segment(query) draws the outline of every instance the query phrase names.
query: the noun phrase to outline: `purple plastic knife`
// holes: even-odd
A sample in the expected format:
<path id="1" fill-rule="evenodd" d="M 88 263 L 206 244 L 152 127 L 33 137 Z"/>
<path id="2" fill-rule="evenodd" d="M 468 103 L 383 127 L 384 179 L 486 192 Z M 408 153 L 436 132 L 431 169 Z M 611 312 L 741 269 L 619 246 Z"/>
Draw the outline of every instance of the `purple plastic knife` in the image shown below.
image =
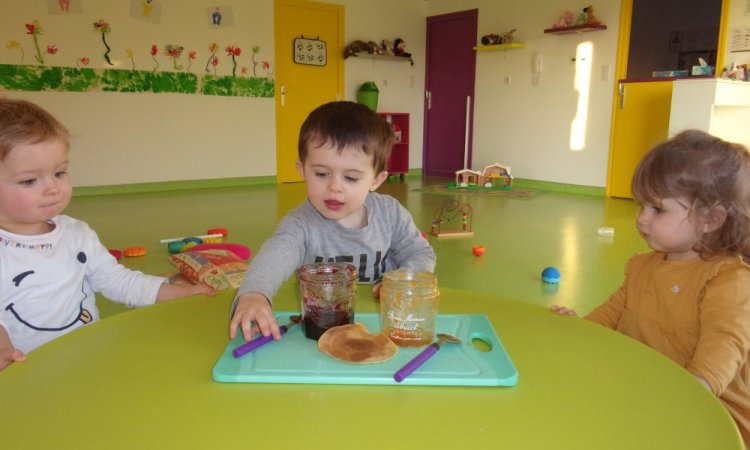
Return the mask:
<path id="1" fill-rule="evenodd" d="M 262 346 L 275 339 L 270 335 L 268 336 L 262 336 L 245 343 L 235 348 L 232 353 L 235 358 L 238 358 L 261 346 Z M 287 324 L 279 327 L 280 334 L 283 336 L 288 330 L 290 328 L 296 324 L 301 322 L 301 316 L 297 315 L 290 317 L 290 322 Z"/>
<path id="2" fill-rule="evenodd" d="M 437 335 L 438 337 L 438 341 L 429 345 L 429 346 L 396 372 L 393 377 L 396 382 L 401 382 L 435 354 L 445 342 L 456 343 L 461 343 L 461 341 L 453 336 L 441 333 Z"/>

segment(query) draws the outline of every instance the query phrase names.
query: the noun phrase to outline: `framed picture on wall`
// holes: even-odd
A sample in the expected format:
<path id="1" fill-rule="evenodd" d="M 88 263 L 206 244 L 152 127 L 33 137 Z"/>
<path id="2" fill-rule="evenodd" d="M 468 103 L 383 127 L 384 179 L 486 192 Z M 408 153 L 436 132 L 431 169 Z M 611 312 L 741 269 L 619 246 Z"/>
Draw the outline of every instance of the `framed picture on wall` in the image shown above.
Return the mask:
<path id="1" fill-rule="evenodd" d="M 305 38 L 303 36 L 299 38 L 295 38 L 293 43 L 294 49 L 294 62 L 298 64 L 320 66 L 325 66 L 327 63 L 327 49 L 326 42 L 318 39 Z"/>

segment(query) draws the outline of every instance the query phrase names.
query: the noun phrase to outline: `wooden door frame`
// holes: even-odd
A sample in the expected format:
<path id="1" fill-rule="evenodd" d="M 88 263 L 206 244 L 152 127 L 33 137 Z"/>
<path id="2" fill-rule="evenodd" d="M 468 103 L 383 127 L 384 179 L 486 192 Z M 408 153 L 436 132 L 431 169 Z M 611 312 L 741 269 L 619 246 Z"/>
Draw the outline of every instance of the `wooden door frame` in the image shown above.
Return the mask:
<path id="1" fill-rule="evenodd" d="M 613 90 L 613 97 L 610 126 L 608 165 L 605 192 L 606 197 L 611 197 L 611 180 L 613 169 L 612 165 L 614 145 L 615 127 L 619 106 L 619 85 L 621 80 L 627 78 L 627 69 L 632 21 L 633 0 L 621 0 L 618 45 L 616 54 L 615 75 Z M 727 33 L 729 18 L 730 0 L 722 0 L 720 16 L 719 34 L 717 44 L 717 55 L 716 68 L 717 76 L 724 63 L 727 38 Z"/>

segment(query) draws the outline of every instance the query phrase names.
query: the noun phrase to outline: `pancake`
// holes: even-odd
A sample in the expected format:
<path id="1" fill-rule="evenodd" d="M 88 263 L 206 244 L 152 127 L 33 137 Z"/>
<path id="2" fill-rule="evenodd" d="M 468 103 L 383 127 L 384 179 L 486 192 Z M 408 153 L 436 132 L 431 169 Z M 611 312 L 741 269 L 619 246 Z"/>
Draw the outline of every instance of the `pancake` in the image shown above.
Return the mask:
<path id="1" fill-rule="evenodd" d="M 365 326 L 360 323 L 353 323 L 334 327 L 326 331 L 320 338 L 318 342 L 318 349 L 336 359 L 344 362 L 356 364 L 368 364 L 386 361 L 396 354 L 398 347 L 382 333 L 375 334 L 369 333 Z"/>

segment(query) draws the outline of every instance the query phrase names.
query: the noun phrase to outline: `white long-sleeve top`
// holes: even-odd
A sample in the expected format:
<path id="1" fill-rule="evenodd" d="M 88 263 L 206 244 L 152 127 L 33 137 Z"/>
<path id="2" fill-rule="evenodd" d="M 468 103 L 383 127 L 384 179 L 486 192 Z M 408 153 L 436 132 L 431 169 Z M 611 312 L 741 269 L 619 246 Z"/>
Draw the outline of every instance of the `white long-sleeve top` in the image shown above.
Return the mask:
<path id="1" fill-rule="evenodd" d="M 166 279 L 130 270 L 121 265 L 117 261 L 101 243 L 96 233 L 85 223 L 67 216 L 62 215 L 53 218 L 54 229 L 47 234 L 29 236 L 10 233 L 0 229 L 0 325 L 6 329 L 14 346 L 26 353 L 53 339 L 99 319 L 94 293 L 99 292 L 110 299 L 131 306 L 142 306 L 154 303 L 159 289 Z"/>

